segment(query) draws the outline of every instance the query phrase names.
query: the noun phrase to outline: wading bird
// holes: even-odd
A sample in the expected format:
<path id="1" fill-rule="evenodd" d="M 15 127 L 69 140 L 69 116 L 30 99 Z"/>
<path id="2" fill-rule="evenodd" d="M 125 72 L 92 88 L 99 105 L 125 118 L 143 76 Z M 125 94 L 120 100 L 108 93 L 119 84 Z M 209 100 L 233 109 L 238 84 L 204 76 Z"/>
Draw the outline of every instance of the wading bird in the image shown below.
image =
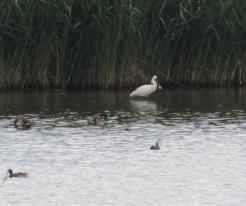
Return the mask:
<path id="1" fill-rule="evenodd" d="M 158 76 L 154 75 L 151 80 L 151 84 L 145 85 L 143 85 L 137 88 L 137 89 L 130 93 L 130 97 L 136 97 L 134 96 L 143 97 L 147 97 L 151 94 L 157 90 L 157 88 L 161 89 L 162 88 L 160 84 L 159 85 L 157 77 Z"/>

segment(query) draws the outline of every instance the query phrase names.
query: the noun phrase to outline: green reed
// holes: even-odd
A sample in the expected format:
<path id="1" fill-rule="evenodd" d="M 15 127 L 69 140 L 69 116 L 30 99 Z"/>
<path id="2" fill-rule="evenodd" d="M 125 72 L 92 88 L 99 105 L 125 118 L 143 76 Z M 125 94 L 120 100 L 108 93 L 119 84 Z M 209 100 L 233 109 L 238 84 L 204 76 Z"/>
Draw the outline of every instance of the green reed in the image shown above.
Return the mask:
<path id="1" fill-rule="evenodd" d="M 244 57 L 246 45 L 246 2 L 242 0 L 222 0 L 218 1 L 210 0 L 205 1 L 195 0 L 106 0 L 102 1 L 97 0 L 1 0 L 0 5 L 0 89 L 15 88 L 79 88 L 83 87 L 98 88 L 122 88 L 131 87 L 149 80 L 152 75 L 156 74 L 160 77 L 163 84 L 171 84 L 175 81 L 185 85 L 228 86 L 233 84 L 242 85 L 246 83 L 246 61 Z"/>

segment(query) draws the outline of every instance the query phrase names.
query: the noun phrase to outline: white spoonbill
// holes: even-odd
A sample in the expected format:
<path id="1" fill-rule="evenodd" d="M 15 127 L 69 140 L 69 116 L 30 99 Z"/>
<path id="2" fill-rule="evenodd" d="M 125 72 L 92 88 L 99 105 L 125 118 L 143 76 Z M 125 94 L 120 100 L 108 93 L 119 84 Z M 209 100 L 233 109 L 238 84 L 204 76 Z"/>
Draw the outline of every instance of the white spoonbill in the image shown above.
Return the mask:
<path id="1" fill-rule="evenodd" d="M 138 96 L 141 97 L 147 97 L 151 94 L 157 90 L 157 88 L 161 89 L 162 88 L 160 84 L 159 85 L 157 77 L 158 76 L 154 75 L 151 80 L 151 84 L 145 85 L 143 85 L 137 88 L 137 89 L 130 93 L 130 97 Z"/>

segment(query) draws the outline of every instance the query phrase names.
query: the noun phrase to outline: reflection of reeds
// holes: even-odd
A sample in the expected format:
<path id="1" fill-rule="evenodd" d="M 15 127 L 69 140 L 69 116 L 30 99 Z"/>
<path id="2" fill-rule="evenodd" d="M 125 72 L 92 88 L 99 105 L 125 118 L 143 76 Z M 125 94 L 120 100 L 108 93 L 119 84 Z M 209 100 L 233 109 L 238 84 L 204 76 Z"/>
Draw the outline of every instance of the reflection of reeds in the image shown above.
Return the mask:
<path id="1" fill-rule="evenodd" d="M 118 87 L 129 87 L 147 80 L 152 74 L 164 74 L 176 81 L 191 85 L 220 85 L 245 84 L 246 80 L 244 70 L 246 62 L 244 56 L 246 43 L 245 39 L 246 23 L 246 4 L 244 0 L 199 1 L 195 0 L 124 0 L 112 1 L 106 0 L 102 1 L 80 0 L 55 0 L 51 1 L 31 0 L 16 1 L 12 0 L 2 0 L 0 6 L 0 88 L 16 88 L 31 87 L 40 88 L 51 87 L 55 88 L 74 87 L 98 87 L 103 88 Z M 162 83 L 169 83 L 168 78 L 163 76 Z"/>

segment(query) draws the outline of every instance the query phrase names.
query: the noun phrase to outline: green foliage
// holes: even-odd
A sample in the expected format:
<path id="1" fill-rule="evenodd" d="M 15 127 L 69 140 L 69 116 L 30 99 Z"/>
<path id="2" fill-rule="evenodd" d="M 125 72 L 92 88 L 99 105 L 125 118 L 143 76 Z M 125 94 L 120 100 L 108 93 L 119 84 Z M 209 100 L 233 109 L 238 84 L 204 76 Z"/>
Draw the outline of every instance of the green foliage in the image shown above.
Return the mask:
<path id="1" fill-rule="evenodd" d="M 151 75 L 156 74 L 160 76 L 163 83 L 169 84 L 171 79 L 189 85 L 219 85 L 246 84 L 246 79 L 245 69 L 246 61 L 244 57 L 246 45 L 246 2 L 242 0 L 222 0 L 218 1 L 210 0 L 204 1 L 196 0 L 100 0 L 3 0 L 0 3 L 0 88 L 65 88 L 69 87 L 116 88 L 131 87 L 149 79 Z"/>

